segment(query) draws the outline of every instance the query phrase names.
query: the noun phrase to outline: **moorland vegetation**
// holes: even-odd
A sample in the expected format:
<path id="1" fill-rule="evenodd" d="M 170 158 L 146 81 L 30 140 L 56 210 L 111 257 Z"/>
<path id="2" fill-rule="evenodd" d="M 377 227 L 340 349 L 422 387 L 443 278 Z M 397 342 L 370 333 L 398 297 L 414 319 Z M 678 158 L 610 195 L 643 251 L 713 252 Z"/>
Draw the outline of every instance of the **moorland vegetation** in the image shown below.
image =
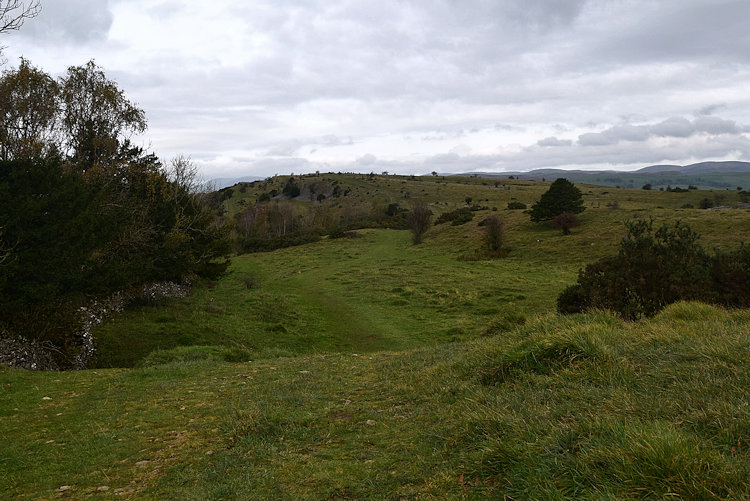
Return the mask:
<path id="1" fill-rule="evenodd" d="M 741 207 L 741 190 L 644 190 L 494 178 L 325 173 L 283 175 L 210 192 L 196 181 L 194 168 L 186 156 L 166 163 L 128 142 L 128 134 L 145 128 L 145 116 L 94 63 L 74 68 L 57 81 L 25 62 L 2 75 L 0 111 L 0 339 L 21 336 L 42 342 L 58 368 L 84 367 L 88 370 L 45 372 L 0 366 L 0 489 L 8 496 L 46 499 L 121 496 L 149 499 L 605 498 L 747 499 L 750 495 L 750 411 L 745 389 L 750 385 L 748 292 L 750 213 Z M 122 311 L 99 322 L 81 321 L 81 312 L 116 296 Z M 82 324 L 96 348 L 81 359 Z M 190 292 L 171 295 L 167 284 L 187 284 Z"/>

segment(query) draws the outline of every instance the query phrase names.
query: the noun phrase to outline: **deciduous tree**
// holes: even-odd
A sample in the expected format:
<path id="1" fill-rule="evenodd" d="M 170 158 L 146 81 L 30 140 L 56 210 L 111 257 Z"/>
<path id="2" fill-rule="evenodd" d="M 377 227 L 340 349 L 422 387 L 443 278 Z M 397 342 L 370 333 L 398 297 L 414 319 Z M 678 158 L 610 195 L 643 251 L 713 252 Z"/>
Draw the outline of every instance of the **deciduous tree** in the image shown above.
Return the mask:
<path id="1" fill-rule="evenodd" d="M 424 202 L 420 201 L 416 203 L 408 214 L 407 219 L 409 227 L 412 233 L 414 245 L 422 243 L 423 236 L 429 227 L 433 213 Z"/>
<path id="2" fill-rule="evenodd" d="M 570 229 L 576 227 L 580 226 L 580 222 L 577 217 L 573 214 L 569 213 L 563 213 L 559 214 L 553 218 L 553 223 L 556 227 L 561 229 L 564 235 L 570 235 Z"/>
<path id="3" fill-rule="evenodd" d="M 48 74 L 30 65 L 27 60 L 22 58 L 18 69 L 5 71 L 0 78 L 0 160 L 27 158 L 43 155 L 56 148 L 55 137 L 55 129 L 59 115 L 58 85 Z"/>
<path id="4" fill-rule="evenodd" d="M 81 169 L 85 170 L 115 156 L 116 152 L 129 133 L 143 133 L 146 129 L 146 120 L 144 111 L 128 100 L 114 81 L 108 79 L 102 69 L 96 65 L 93 60 L 82 66 L 71 66 L 61 81 L 61 97 L 63 108 L 61 124 L 68 152 Z"/>

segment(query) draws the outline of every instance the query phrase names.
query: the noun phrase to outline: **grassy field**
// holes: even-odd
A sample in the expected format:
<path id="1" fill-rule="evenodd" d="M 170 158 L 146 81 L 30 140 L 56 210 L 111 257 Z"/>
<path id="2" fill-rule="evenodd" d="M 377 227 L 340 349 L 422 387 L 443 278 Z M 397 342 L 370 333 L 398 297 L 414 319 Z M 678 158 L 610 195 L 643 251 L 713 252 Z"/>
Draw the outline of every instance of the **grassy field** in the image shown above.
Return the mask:
<path id="1" fill-rule="evenodd" d="M 680 209 L 710 192 L 675 193 L 581 186 L 587 208 L 572 235 L 532 222 L 520 211 L 503 210 L 512 198 L 531 205 L 549 184 L 513 181 L 494 186 L 496 180 L 339 176 L 365 206 L 368 194 L 409 205 L 402 192 L 421 193 L 436 213 L 465 205 L 466 196 L 488 207 L 463 226 L 433 226 L 420 246 L 412 246 L 408 231 L 360 229 L 358 238 L 326 239 L 305 246 L 234 257 L 229 274 L 215 283 L 198 283 L 191 297 L 128 309 L 95 330 L 98 347 L 97 369 L 76 372 L 38 373 L 0 367 L 0 490 L 10 498 L 279 499 L 477 499 L 510 497 L 516 499 L 623 498 L 742 499 L 750 498 L 750 402 L 746 390 L 750 381 L 750 314 L 691 303 L 676 303 L 654 318 L 629 324 L 603 311 L 563 318 L 553 313 L 557 294 L 574 281 L 579 267 L 615 251 L 628 217 L 653 217 L 657 222 L 683 220 L 700 233 L 705 249 L 734 247 L 750 235 L 749 211 Z M 473 259 L 481 245 L 480 219 L 492 212 L 504 217 L 508 257 L 491 260 Z M 268 187 L 238 191 L 227 203 L 230 213 Z"/>

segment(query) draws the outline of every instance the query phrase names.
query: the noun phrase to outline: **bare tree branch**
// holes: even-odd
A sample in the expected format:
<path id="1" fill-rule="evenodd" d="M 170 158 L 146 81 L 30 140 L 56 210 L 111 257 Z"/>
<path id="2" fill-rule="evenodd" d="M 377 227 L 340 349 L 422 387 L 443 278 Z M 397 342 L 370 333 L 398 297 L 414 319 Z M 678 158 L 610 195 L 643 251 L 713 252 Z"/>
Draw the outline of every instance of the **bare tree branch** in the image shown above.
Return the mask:
<path id="1" fill-rule="evenodd" d="M 26 20 L 37 16 L 41 10 L 40 0 L 31 0 L 27 2 L 20 0 L 0 0 L 0 34 L 2 34 L 19 29 Z M 2 57 L 4 45 L 0 44 L 0 65 L 3 65 L 8 61 Z"/>
<path id="2" fill-rule="evenodd" d="M 40 0 L 34 0 L 27 2 L 19 0 L 0 0 L 0 33 L 4 33 L 9 31 L 18 30 L 26 20 L 34 17 L 38 15 L 41 9 Z"/>

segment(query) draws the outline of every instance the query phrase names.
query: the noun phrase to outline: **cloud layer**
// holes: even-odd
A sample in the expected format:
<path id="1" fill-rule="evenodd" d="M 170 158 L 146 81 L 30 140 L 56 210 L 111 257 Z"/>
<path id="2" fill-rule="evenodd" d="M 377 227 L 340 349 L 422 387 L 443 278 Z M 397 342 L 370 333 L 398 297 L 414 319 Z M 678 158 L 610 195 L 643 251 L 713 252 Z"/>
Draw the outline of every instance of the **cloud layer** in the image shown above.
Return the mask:
<path id="1" fill-rule="evenodd" d="M 42 14 L 6 40 L 8 60 L 23 55 L 52 73 L 94 58 L 147 113 L 151 128 L 143 139 L 165 158 L 179 153 L 192 155 L 208 176 L 254 175 L 321 170 L 384 170 L 407 173 L 516 170 L 551 167 L 602 168 L 636 168 L 649 164 L 750 158 L 750 31 L 746 27 L 750 6 L 745 0 L 600 0 L 421 1 L 417 0 L 264 0 L 251 2 L 151 0 L 63 1 L 46 0 Z"/>

